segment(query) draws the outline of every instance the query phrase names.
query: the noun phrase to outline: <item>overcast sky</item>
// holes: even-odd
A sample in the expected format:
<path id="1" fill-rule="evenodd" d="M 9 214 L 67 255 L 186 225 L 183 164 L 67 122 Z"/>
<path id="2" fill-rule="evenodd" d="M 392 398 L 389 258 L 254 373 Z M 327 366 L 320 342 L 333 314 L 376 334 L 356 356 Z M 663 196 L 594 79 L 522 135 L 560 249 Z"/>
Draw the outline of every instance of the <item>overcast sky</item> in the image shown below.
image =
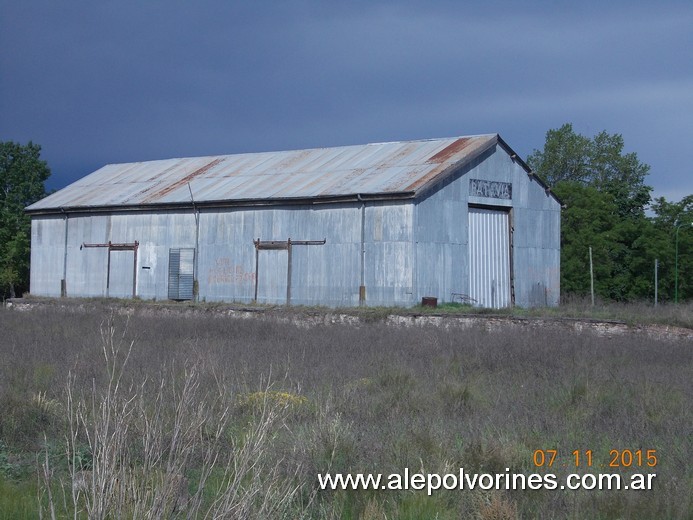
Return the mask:
<path id="1" fill-rule="evenodd" d="M 49 188 L 61 188 L 106 164 L 165 158 L 307 148 L 489 133 L 497 133 L 524 158 L 543 145 L 546 131 L 570 121 L 577 132 L 590 136 L 602 130 L 623 135 L 627 150 L 652 167 L 648 181 L 656 195 L 675 201 L 693 192 L 693 2 L 571 1 L 502 2 L 420 1 L 189 1 L 64 1 L 0 0 L 0 140 L 39 143 L 52 171 Z"/>

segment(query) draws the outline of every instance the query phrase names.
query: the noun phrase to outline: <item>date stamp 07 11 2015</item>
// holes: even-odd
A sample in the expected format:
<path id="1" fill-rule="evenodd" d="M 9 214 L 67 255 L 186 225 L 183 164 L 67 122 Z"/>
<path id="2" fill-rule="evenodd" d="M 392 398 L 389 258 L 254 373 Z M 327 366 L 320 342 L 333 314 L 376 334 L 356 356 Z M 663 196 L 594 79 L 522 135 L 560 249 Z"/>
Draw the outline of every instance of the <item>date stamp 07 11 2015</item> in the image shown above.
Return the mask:
<path id="1" fill-rule="evenodd" d="M 595 460 L 594 452 L 590 449 L 584 450 L 573 450 L 568 457 L 560 455 L 558 450 L 554 449 L 536 449 L 533 454 L 533 462 L 536 467 L 550 468 L 555 466 L 586 467 L 599 466 L 597 467 L 627 468 L 634 467 L 639 468 L 648 467 L 653 468 L 657 466 L 658 461 L 657 454 L 655 449 L 638 449 L 634 450 L 628 449 L 611 449 L 607 458 L 601 462 Z"/>

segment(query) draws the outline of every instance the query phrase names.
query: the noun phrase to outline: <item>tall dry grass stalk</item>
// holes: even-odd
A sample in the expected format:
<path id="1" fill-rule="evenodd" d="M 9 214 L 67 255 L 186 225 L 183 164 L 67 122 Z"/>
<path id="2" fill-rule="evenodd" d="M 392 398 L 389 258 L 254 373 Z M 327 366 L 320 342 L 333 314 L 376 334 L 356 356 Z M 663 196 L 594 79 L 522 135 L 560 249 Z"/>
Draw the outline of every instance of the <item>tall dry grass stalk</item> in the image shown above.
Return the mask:
<path id="1" fill-rule="evenodd" d="M 180 373 L 170 370 L 157 379 L 148 379 L 136 384 L 123 376 L 134 345 L 117 336 L 115 327 L 110 321 L 101 330 L 102 351 L 107 376 L 103 391 L 93 384 L 90 395 L 77 395 L 75 377 L 70 373 L 67 388 L 67 416 L 70 431 L 65 445 L 69 462 L 69 481 L 62 491 L 71 498 L 71 507 L 63 506 L 76 519 L 86 517 L 95 520 L 114 518 L 293 518 L 301 516 L 295 502 L 299 497 L 299 468 L 287 469 L 284 461 L 270 455 L 270 447 L 286 415 L 288 406 L 271 399 L 265 399 L 255 407 L 256 413 L 244 428 L 231 424 L 233 400 L 230 392 L 220 383 L 214 390 L 200 388 L 201 364 L 188 363 Z M 44 483 L 51 519 L 60 505 L 51 492 L 51 471 L 47 458 L 44 467 Z M 264 395 L 271 395 L 268 382 Z"/>

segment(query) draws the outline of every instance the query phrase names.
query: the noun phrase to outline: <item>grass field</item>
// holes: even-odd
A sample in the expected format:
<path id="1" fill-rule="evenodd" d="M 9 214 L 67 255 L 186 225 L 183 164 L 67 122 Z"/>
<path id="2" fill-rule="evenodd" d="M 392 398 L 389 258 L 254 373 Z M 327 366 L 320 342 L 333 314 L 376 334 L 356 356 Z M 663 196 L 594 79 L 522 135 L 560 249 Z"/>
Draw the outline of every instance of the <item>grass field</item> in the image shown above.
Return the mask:
<path id="1" fill-rule="evenodd" d="M 608 337 L 551 328 L 507 326 L 488 331 L 481 327 L 396 327 L 371 319 L 357 326 L 337 325 L 309 327 L 262 318 L 241 320 L 209 315 L 151 314 L 137 308 L 132 316 L 115 315 L 96 301 L 88 312 L 43 309 L 26 312 L 0 309 L 0 518 L 176 518 L 344 518 L 363 519 L 476 518 L 484 520 L 522 518 L 691 518 L 693 482 L 691 452 L 693 346 L 689 339 L 659 341 L 637 334 Z M 415 490 L 319 491 L 318 472 L 403 474 L 406 468 L 412 473 L 482 473 L 555 474 L 560 481 L 570 473 L 657 473 L 652 490 L 438 490 L 430 494 Z M 558 450 L 553 467 L 536 467 L 537 450 Z M 656 450 L 657 466 L 647 467 L 647 450 Z M 624 451 L 643 454 L 643 461 L 622 459 Z M 592 450 L 592 467 L 585 467 L 585 450 Z M 620 467 L 608 467 L 617 449 Z M 575 469 L 574 450 L 579 450 L 581 465 Z"/>

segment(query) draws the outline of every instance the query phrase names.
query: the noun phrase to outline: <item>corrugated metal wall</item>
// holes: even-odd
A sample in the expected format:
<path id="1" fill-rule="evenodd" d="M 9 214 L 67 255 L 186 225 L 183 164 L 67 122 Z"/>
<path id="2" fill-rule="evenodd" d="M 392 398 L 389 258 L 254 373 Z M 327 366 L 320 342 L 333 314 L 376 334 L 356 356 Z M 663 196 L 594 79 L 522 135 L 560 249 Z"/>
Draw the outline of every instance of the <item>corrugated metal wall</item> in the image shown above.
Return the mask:
<path id="1" fill-rule="evenodd" d="M 258 303 L 281 304 L 286 303 L 288 255 L 287 250 L 262 250 L 258 252 L 258 267 L 256 276 L 256 253 L 253 240 L 276 241 L 327 240 L 324 245 L 292 247 L 292 277 L 291 300 L 293 304 L 343 306 L 358 305 L 361 224 L 361 209 L 352 205 L 334 205 L 227 209 L 203 211 L 200 215 L 199 260 L 198 272 L 201 297 L 208 300 L 253 301 L 256 277 L 258 284 Z"/>
<path id="2" fill-rule="evenodd" d="M 195 215 L 191 212 L 98 214 L 69 217 L 66 256 L 65 219 L 34 216 L 32 224 L 34 243 L 32 254 L 31 289 L 34 294 L 59 296 L 64 270 L 68 296 L 99 296 L 132 297 L 133 251 L 113 251 L 108 291 L 105 283 L 109 274 L 107 248 L 79 248 L 84 243 L 139 243 L 136 271 L 136 296 L 145 299 L 172 299 L 169 267 L 181 270 L 169 262 L 170 249 L 193 251 L 197 243 L 196 258 L 200 300 L 253 302 L 256 277 L 258 281 L 258 303 L 285 304 L 287 293 L 287 251 L 259 251 L 259 270 L 256 274 L 254 240 L 327 240 L 324 245 L 292 247 L 292 303 L 298 305 L 354 306 L 359 304 L 359 287 L 361 282 L 362 212 L 366 222 L 363 239 L 366 303 L 372 305 L 410 305 L 414 303 L 412 292 L 412 203 L 376 204 L 363 207 L 345 204 L 298 207 L 278 207 L 207 210 L 201 212 L 199 238 L 195 236 Z M 179 298 L 189 297 L 178 293 Z"/>
<path id="3" fill-rule="evenodd" d="M 510 237 L 509 216 L 507 211 L 485 209 L 469 207 L 469 259 L 470 273 L 469 277 L 470 297 L 476 300 L 476 305 L 492 308 L 503 308 L 511 305 L 510 250 Z"/>

